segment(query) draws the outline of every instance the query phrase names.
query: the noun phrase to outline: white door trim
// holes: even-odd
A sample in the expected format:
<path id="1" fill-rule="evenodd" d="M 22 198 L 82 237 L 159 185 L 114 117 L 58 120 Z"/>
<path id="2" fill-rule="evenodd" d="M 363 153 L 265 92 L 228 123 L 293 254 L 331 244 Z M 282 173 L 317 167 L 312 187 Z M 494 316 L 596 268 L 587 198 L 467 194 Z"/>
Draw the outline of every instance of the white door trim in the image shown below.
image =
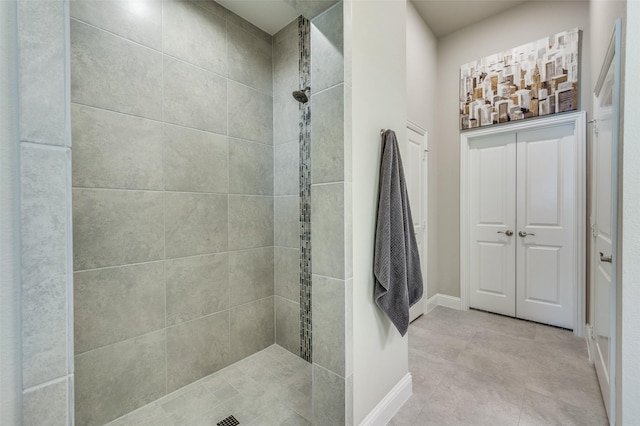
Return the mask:
<path id="1" fill-rule="evenodd" d="M 560 114 L 542 118 L 518 121 L 493 127 L 462 132 L 460 136 L 460 249 L 461 256 L 460 263 L 460 283 L 461 307 L 464 311 L 469 309 L 469 267 L 470 257 L 469 248 L 470 228 L 468 219 L 470 215 L 470 190 L 469 173 L 470 157 L 469 143 L 473 138 L 495 134 L 527 130 L 542 127 L 566 124 L 573 124 L 577 141 L 577 152 L 576 165 L 578 174 L 576 183 L 577 189 L 575 196 L 576 213 L 575 224 L 575 233 L 578 237 L 576 244 L 576 272 L 577 282 L 574 307 L 574 334 L 578 336 L 584 336 L 586 301 L 586 259 L 585 254 L 586 240 L 586 112 L 580 111 Z"/>

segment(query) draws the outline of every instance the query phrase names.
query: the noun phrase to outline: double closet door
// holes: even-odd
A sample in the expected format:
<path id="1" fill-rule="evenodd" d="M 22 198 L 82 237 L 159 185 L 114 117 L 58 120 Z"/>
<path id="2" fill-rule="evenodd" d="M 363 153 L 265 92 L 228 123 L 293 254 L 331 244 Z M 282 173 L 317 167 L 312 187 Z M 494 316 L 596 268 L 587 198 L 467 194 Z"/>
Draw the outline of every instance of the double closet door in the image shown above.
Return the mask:
<path id="1" fill-rule="evenodd" d="M 578 207 L 576 193 L 578 189 L 577 146 L 575 123 L 541 126 L 520 131 L 504 132 L 472 138 L 469 142 L 469 307 L 571 329 L 575 326 L 575 314 L 577 275 L 577 222 Z"/>

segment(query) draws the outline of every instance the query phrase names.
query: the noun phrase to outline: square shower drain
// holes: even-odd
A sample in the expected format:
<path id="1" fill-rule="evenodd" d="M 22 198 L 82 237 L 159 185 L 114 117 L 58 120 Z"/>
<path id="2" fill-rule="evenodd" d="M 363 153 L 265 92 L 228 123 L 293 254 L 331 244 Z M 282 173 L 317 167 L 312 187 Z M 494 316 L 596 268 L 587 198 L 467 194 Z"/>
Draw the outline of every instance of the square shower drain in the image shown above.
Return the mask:
<path id="1" fill-rule="evenodd" d="M 231 415 L 217 423 L 217 426 L 236 426 L 240 424 L 238 420 L 232 415 Z"/>

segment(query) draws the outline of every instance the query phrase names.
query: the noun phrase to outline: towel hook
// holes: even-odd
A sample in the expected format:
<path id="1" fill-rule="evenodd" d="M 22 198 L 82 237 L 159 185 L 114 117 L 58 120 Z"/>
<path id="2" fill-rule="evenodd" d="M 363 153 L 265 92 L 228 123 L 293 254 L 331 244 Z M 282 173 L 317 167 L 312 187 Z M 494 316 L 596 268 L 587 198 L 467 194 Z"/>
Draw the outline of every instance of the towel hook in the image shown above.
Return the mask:
<path id="1" fill-rule="evenodd" d="M 384 133 L 385 133 L 386 129 L 382 128 L 380 132 L 381 137 Z"/>

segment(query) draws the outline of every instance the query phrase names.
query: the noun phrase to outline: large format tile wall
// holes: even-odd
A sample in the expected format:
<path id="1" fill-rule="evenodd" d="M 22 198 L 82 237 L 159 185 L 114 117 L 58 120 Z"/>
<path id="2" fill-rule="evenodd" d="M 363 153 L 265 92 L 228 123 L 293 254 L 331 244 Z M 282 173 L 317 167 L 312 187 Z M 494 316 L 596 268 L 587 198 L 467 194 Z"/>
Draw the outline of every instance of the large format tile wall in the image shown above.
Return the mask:
<path id="1" fill-rule="evenodd" d="M 300 130 L 299 103 L 292 98 L 292 92 L 299 89 L 299 49 L 298 18 L 274 35 L 273 41 L 274 132 L 274 225 L 276 343 L 295 354 L 300 356 L 300 254 L 300 183 L 299 138 Z"/>
<path id="2" fill-rule="evenodd" d="M 326 11 L 312 19 L 311 50 L 313 94 L 311 100 L 312 113 L 311 154 L 312 163 L 311 222 L 313 244 L 312 257 L 313 272 L 312 283 L 313 341 L 313 419 L 315 424 L 352 424 L 353 352 L 353 305 L 351 199 L 351 83 L 349 54 L 350 2 L 339 2 Z"/>
<path id="3" fill-rule="evenodd" d="M 68 123 L 68 86 L 69 70 L 67 64 L 68 26 L 68 11 L 64 0 L 45 1 L 17 1 L 17 20 L 19 63 L 19 119 L 21 206 L 22 377 L 23 395 L 22 420 L 11 424 L 36 425 L 46 424 L 58 426 L 73 424 L 73 413 L 69 411 L 73 397 L 73 357 L 72 298 L 71 189 L 71 142 Z"/>
<path id="4" fill-rule="evenodd" d="M 73 218 L 76 393 L 76 425 L 102 424 L 226 366 L 274 343 L 274 265 L 284 260 L 278 254 L 287 243 L 274 250 L 274 209 L 286 208 L 286 203 L 274 203 L 274 182 L 272 38 L 211 1 L 103 1 L 71 0 L 71 109 L 73 146 Z M 283 175 L 276 183 L 278 194 L 290 193 Z M 291 149 L 287 137 L 277 140 L 276 150 Z"/>

